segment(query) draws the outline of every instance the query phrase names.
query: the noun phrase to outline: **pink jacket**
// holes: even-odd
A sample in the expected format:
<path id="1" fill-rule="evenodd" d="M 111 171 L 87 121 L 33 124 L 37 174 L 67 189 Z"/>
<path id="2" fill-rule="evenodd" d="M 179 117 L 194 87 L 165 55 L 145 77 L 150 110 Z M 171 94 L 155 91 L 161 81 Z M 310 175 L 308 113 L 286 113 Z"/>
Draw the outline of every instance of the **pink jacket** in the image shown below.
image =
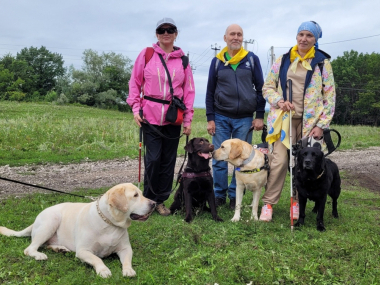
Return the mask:
<path id="1" fill-rule="evenodd" d="M 170 74 L 174 91 L 174 96 L 182 98 L 187 108 L 184 113 L 184 119 L 183 126 L 188 128 L 191 124 L 194 111 L 193 105 L 195 94 L 192 72 L 190 63 L 184 71 L 181 58 L 184 54 L 180 48 L 175 48 L 176 50 L 167 55 L 157 44 L 153 44 L 154 54 L 145 67 L 145 55 L 146 49 L 142 50 L 135 62 L 129 83 L 129 95 L 126 101 L 131 107 L 134 114 L 138 114 L 141 106 L 143 110 L 143 115 L 146 120 L 152 124 L 160 126 L 170 124 L 164 120 L 169 105 L 153 102 L 148 100 L 144 100 L 140 94 L 142 94 L 159 99 L 167 100 L 171 100 L 170 90 L 166 72 L 159 58 L 158 53 L 162 54 Z"/>

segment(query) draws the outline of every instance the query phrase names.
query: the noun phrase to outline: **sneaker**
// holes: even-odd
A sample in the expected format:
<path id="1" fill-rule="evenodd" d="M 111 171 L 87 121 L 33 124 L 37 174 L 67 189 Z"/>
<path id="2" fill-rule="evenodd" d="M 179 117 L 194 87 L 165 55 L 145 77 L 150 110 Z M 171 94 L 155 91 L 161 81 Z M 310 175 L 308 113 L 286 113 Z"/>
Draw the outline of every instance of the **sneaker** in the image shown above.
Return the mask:
<path id="1" fill-rule="evenodd" d="M 222 205 L 226 204 L 226 200 L 222 198 L 216 198 L 216 207 L 222 206 Z"/>
<path id="2" fill-rule="evenodd" d="M 298 220 L 299 216 L 299 203 L 297 202 L 293 202 L 293 206 L 292 204 L 293 210 L 293 220 Z"/>
<path id="3" fill-rule="evenodd" d="M 272 216 L 273 212 L 272 207 L 270 204 L 265 204 L 262 208 L 259 220 L 261 221 L 270 222 L 272 220 Z"/>
<path id="4" fill-rule="evenodd" d="M 171 214 L 169 213 L 171 213 L 169 209 L 165 207 L 165 206 L 162 202 L 161 204 L 157 204 L 156 209 L 156 210 L 159 214 L 163 216 L 167 216 Z"/>
<path id="5" fill-rule="evenodd" d="M 229 206 L 230 210 L 235 210 L 236 203 L 236 199 L 234 198 L 230 198 L 230 202 Z"/>

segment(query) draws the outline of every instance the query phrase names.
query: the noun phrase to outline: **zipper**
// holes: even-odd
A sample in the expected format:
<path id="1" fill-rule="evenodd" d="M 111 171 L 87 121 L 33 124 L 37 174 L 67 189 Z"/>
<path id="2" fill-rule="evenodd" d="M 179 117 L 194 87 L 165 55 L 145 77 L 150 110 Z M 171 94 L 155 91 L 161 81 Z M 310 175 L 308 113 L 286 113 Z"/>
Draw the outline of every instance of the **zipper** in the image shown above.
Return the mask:
<path id="1" fill-rule="evenodd" d="M 190 90 L 193 90 L 192 85 L 191 78 L 189 75 L 189 80 Z"/>
<path id="2" fill-rule="evenodd" d="M 239 111 L 240 103 L 240 96 L 239 91 L 237 78 L 236 71 L 235 72 L 235 78 L 237 93 L 238 96 L 237 105 L 236 115 L 238 115 Z"/>
<path id="3" fill-rule="evenodd" d="M 172 78 L 172 82 L 174 82 L 175 73 L 175 69 L 174 68 Z"/>
<path id="4" fill-rule="evenodd" d="M 160 75 L 160 71 L 158 67 L 157 68 L 157 72 L 158 76 L 159 86 L 160 92 L 162 92 L 161 83 Z"/>
<path id="5" fill-rule="evenodd" d="M 166 100 L 166 87 L 167 75 L 165 71 L 164 73 L 165 77 L 163 78 L 165 78 L 164 83 L 163 96 L 163 100 Z M 164 104 L 162 104 L 162 108 L 161 115 L 160 125 L 164 124 L 163 123 L 164 117 L 164 113 L 165 109 Z"/>

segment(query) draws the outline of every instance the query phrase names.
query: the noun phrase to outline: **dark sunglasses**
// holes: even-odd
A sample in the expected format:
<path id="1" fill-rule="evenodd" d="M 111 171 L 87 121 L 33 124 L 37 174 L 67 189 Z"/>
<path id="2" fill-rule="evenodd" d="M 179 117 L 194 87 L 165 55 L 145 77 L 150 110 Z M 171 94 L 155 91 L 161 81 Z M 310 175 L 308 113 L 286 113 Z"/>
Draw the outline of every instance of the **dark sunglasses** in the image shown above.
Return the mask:
<path id="1" fill-rule="evenodd" d="M 156 29 L 156 33 L 162 35 L 160 34 L 164 34 L 165 32 L 165 31 L 169 34 L 173 34 L 177 31 L 176 28 L 175 28 L 169 27 L 171 28 L 160 28 Z"/>

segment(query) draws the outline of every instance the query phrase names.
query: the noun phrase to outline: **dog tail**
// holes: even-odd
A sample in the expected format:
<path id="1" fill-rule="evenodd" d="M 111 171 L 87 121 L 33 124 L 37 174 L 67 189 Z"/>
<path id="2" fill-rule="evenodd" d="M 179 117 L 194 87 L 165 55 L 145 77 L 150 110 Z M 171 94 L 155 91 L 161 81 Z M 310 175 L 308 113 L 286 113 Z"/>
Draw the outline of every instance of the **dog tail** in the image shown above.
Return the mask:
<path id="1" fill-rule="evenodd" d="M 16 231 L 9 229 L 5 227 L 1 227 L 0 225 L 0 234 L 7 236 L 24 237 L 31 236 L 32 228 L 33 228 L 33 224 L 28 227 L 20 231 Z"/>

